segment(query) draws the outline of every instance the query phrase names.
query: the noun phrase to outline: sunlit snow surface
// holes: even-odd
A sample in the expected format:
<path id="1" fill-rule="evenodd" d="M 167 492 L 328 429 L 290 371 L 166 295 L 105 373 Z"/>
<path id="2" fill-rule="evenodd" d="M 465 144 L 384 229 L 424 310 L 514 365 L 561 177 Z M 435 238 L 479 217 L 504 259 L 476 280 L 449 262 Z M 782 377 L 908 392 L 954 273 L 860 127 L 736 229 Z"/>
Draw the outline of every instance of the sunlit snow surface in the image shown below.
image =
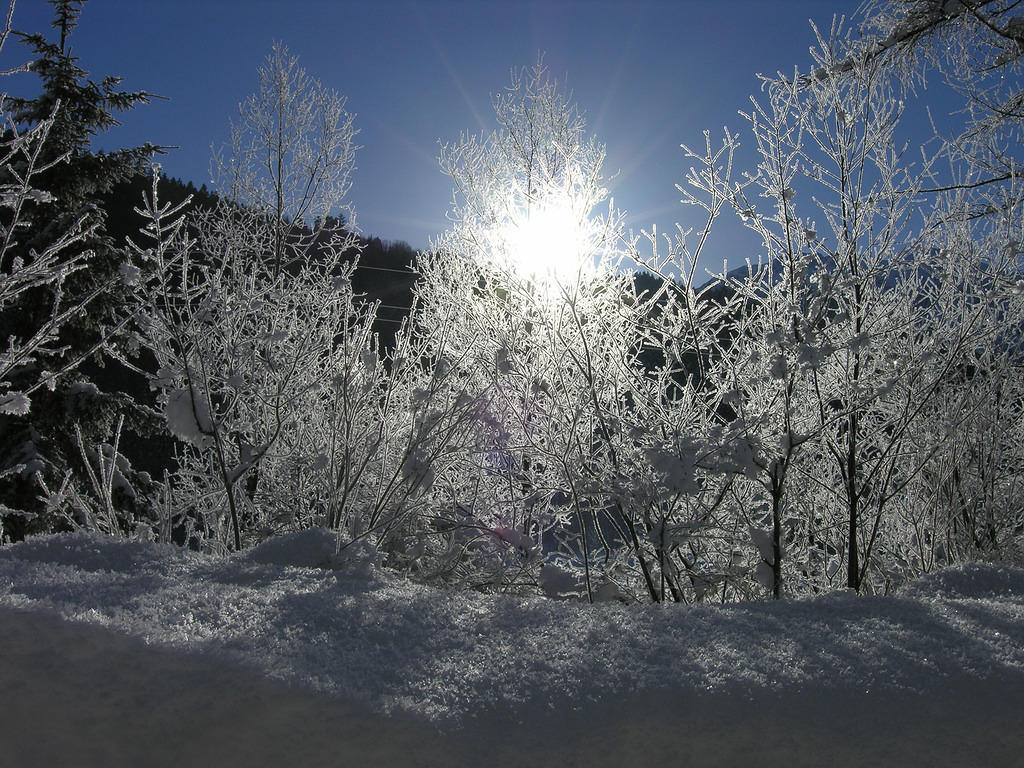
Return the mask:
<path id="1" fill-rule="evenodd" d="M 696 607 L 624 607 L 442 592 L 393 577 L 358 558 L 339 561 L 325 533 L 316 531 L 241 555 L 214 558 L 167 546 L 129 543 L 81 534 L 43 537 L 0 549 L 0 699 L 4 720 L 0 766 L 61 765 L 384 765 L 660 765 L 794 765 L 1024 766 L 1024 570 L 971 565 L 920 579 L 898 596 L 865 598 L 831 595 L 811 600 Z"/>

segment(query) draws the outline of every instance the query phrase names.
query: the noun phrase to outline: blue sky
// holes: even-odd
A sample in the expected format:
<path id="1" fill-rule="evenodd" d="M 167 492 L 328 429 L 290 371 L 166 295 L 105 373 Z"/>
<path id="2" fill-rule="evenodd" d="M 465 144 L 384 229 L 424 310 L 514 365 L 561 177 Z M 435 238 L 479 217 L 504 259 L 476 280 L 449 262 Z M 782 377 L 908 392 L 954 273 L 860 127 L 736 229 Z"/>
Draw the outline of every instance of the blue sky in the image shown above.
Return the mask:
<path id="1" fill-rule="evenodd" d="M 510 68 L 530 65 L 542 50 L 553 73 L 566 78 L 594 136 L 607 146 L 606 173 L 619 173 L 611 187 L 617 206 L 628 211 L 630 227 L 667 229 L 697 224 L 697 212 L 680 205 L 675 185 L 682 182 L 686 166 L 679 143 L 701 144 L 703 129 L 742 128 L 738 112 L 759 87 L 754 74 L 807 66 L 811 18 L 827 29 L 834 13 L 852 14 L 860 0 L 759 0 L 636 2 L 491 0 L 431 2 L 308 0 L 90 0 L 72 39 L 73 52 L 95 79 L 110 74 L 122 76 L 127 89 L 143 89 L 167 98 L 123 116 L 123 126 L 100 139 L 99 146 L 107 149 L 149 141 L 178 147 L 161 159 L 167 173 L 199 184 L 209 181 L 210 147 L 222 144 L 237 104 L 256 88 L 256 70 L 276 39 L 285 43 L 309 73 L 346 96 L 360 132 L 353 200 L 362 232 L 423 247 L 444 228 L 452 187 L 437 167 L 438 142 L 493 128 L 490 96 L 508 84 Z M 738 263 L 756 251 L 756 241 L 741 236 L 730 224 L 712 244 L 711 263 Z M 45 0 L 17 0 L 13 27 L 27 31 L 48 30 L 52 12 Z M 6 65 L 26 56 L 25 49 L 12 39 L 1 55 Z M 34 77 L 21 76 L 6 85 L 11 92 L 32 92 Z"/>

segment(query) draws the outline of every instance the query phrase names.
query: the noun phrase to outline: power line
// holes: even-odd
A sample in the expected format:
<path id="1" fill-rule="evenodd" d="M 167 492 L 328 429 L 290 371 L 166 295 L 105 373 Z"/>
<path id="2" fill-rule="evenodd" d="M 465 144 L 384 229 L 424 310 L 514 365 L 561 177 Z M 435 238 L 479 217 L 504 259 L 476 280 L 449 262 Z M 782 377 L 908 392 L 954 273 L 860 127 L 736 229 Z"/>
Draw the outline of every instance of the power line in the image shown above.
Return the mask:
<path id="1" fill-rule="evenodd" d="M 402 274 L 417 275 L 418 273 L 410 269 L 401 269 L 387 268 L 358 264 L 357 263 L 356 270 L 362 269 L 385 272 L 390 272 Z"/>

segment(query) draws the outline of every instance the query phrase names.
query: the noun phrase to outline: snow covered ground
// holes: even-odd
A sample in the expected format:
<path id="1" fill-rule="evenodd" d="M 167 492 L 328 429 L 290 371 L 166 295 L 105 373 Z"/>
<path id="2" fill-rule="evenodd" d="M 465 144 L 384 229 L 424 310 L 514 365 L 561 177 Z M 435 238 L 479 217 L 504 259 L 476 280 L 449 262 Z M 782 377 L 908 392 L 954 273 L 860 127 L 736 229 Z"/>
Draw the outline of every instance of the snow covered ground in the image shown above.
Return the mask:
<path id="1" fill-rule="evenodd" d="M 634 765 L 765 766 L 1024 766 L 1024 571 L 974 564 L 918 580 L 898 596 L 861 598 L 838 594 L 808 600 L 695 607 L 598 605 L 438 591 L 393 577 L 363 561 L 336 563 L 329 534 L 313 531 L 235 556 L 213 557 L 166 546 L 124 542 L 85 534 L 47 536 L 0 548 L 0 766 L 630 766 Z"/>

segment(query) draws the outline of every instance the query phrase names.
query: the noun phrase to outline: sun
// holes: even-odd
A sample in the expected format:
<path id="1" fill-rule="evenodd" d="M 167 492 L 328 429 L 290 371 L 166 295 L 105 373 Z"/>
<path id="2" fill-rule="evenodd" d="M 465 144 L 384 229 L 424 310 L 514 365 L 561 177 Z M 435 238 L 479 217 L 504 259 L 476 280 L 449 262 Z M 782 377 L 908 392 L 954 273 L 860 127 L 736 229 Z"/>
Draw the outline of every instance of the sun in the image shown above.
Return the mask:
<path id="1" fill-rule="evenodd" d="M 501 226 L 498 239 L 504 262 L 510 270 L 519 276 L 538 283 L 563 285 L 594 269 L 595 241 L 595 227 L 581 204 L 570 192 L 558 191 L 516 209 Z"/>

